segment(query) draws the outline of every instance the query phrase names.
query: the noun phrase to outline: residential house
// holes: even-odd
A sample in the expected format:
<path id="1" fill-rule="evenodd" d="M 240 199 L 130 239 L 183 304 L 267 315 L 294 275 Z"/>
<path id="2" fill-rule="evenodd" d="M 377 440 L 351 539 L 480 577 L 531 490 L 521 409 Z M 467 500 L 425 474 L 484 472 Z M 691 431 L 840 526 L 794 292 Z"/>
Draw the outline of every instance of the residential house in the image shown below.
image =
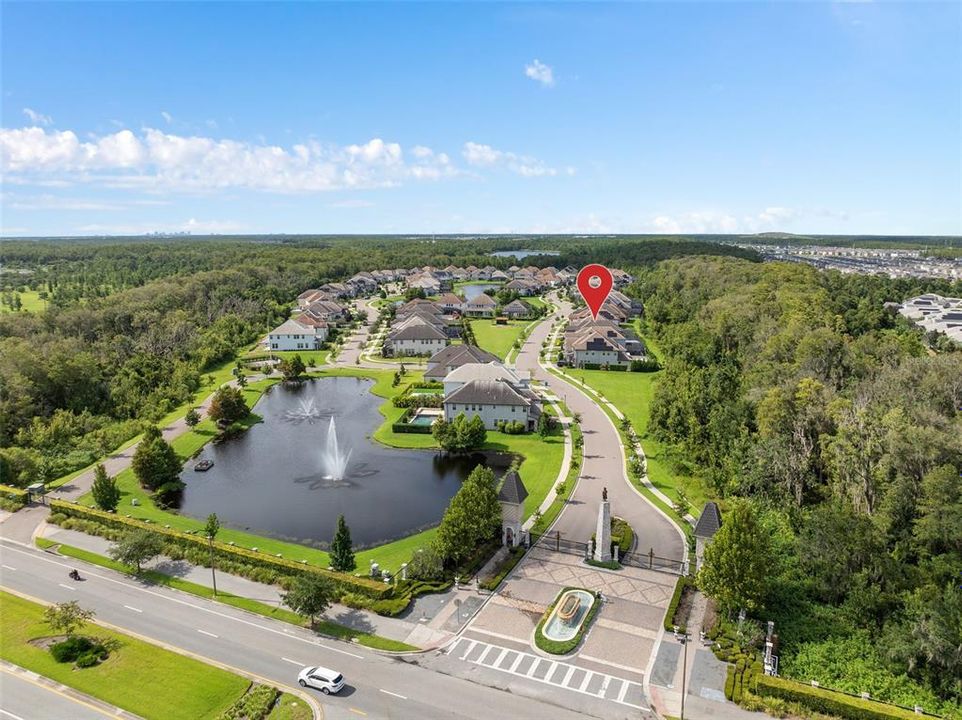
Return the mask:
<path id="1" fill-rule="evenodd" d="M 531 390 L 514 388 L 510 383 L 503 380 L 471 380 L 444 397 L 443 405 L 445 420 L 452 421 L 463 412 L 468 418 L 480 417 L 487 429 L 496 429 L 499 422 L 522 422 L 528 430 L 533 430 L 541 413 L 541 404 Z"/>
<path id="2" fill-rule="evenodd" d="M 498 360 L 485 363 L 466 363 L 448 373 L 443 379 L 445 396 L 451 393 L 463 385 L 477 380 L 503 381 L 520 390 L 528 388 L 530 383 L 530 373 L 511 369 L 505 366 Z"/>
<path id="3" fill-rule="evenodd" d="M 501 270 L 496 270 L 490 274 L 490 281 L 504 282 L 508 282 L 511 278 L 508 274 Z"/>
<path id="4" fill-rule="evenodd" d="M 502 307 L 501 314 L 512 319 L 526 319 L 534 316 L 533 309 L 521 300 L 515 300 Z"/>
<path id="5" fill-rule="evenodd" d="M 450 372 L 466 364 L 497 362 L 501 361 L 497 356 L 474 345 L 449 345 L 431 357 L 427 362 L 427 368 L 424 374 L 426 380 L 442 381 Z"/>
<path id="6" fill-rule="evenodd" d="M 328 333 L 327 325 L 321 321 L 308 320 L 302 321 L 298 318 L 292 318 L 283 323 L 268 334 L 268 346 L 271 350 L 280 351 L 305 350 L 315 350 L 320 348 Z"/>
<path id="7" fill-rule="evenodd" d="M 485 293 L 481 294 L 464 303 L 464 314 L 474 317 L 494 317 L 498 303 L 495 300 Z"/>
<path id="8" fill-rule="evenodd" d="M 449 292 L 441 295 L 436 302 L 436 305 L 442 310 L 447 313 L 461 313 L 464 308 L 464 301 L 458 296 Z"/>
<path id="9" fill-rule="evenodd" d="M 449 343 L 449 339 L 444 330 L 419 316 L 410 318 L 398 327 L 393 327 L 384 340 L 384 353 L 395 356 L 416 355 L 433 355 L 443 348 Z"/>

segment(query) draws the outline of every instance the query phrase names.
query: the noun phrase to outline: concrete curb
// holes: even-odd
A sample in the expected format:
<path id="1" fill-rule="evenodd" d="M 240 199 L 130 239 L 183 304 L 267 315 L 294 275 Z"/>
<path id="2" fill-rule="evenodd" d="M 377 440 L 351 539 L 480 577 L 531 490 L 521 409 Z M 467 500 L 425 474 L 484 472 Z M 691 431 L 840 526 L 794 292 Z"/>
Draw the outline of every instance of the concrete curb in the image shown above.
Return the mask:
<path id="1" fill-rule="evenodd" d="M 10 674 L 47 690 L 66 697 L 77 703 L 85 705 L 105 715 L 119 718 L 123 720 L 142 720 L 141 716 L 137 715 L 66 685 L 34 672 L 4 660 L 0 660 L 0 671 Z"/>

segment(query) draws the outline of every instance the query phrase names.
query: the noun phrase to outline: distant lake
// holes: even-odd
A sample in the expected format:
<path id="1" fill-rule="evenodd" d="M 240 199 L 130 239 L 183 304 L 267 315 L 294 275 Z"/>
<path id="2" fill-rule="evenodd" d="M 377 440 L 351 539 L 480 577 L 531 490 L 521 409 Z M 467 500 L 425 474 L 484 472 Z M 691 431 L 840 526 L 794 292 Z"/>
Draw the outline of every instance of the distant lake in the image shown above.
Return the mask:
<path id="1" fill-rule="evenodd" d="M 502 283 L 478 282 L 459 286 L 458 290 L 462 293 L 467 301 L 470 301 L 482 294 L 487 292 L 492 291 L 501 286 Z"/>
<path id="2" fill-rule="evenodd" d="M 556 256 L 560 255 L 560 251 L 528 250 L 507 250 L 490 253 L 491 256 L 500 257 L 514 257 L 520 260 L 532 256 Z"/>

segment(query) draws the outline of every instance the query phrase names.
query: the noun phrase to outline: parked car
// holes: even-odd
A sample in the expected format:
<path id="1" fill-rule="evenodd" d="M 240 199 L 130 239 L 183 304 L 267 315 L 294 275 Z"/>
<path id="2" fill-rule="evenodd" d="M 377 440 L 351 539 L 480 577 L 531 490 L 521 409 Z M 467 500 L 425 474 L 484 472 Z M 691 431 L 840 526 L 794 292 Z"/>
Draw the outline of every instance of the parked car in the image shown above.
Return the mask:
<path id="1" fill-rule="evenodd" d="M 338 693 L 344 686 L 344 679 L 342 675 L 336 671 L 319 666 L 314 667 L 306 667 L 298 674 L 298 681 L 301 687 L 312 687 L 319 690 L 326 695 Z"/>

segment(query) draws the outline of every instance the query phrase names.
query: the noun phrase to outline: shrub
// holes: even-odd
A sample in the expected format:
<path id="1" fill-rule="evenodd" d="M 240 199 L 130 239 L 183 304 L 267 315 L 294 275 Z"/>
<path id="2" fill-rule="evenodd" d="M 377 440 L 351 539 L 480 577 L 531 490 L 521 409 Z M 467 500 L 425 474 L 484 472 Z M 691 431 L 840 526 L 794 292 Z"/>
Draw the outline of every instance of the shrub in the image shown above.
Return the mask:
<path id="1" fill-rule="evenodd" d="M 630 362 L 630 372 L 655 372 L 661 369 L 660 364 L 655 360 L 649 359 L 647 360 L 635 360 Z"/>
<path id="2" fill-rule="evenodd" d="M 853 720 L 907 720 L 920 717 L 912 711 L 895 706 L 848 695 L 835 691 L 813 687 L 781 678 L 761 675 L 756 678 L 757 693 L 764 697 L 773 697 L 798 703 L 816 712 Z"/>
<path id="3" fill-rule="evenodd" d="M 28 493 L 26 490 L 5 485 L 0 485 L 0 500 L 2 500 L 10 506 L 12 511 L 19 509 L 26 505 L 28 501 Z"/>
<path id="4" fill-rule="evenodd" d="M 691 580 L 685 576 L 680 576 L 677 582 L 665 616 L 664 627 L 666 631 L 673 632 L 678 608 L 683 593 L 686 586 L 690 584 Z M 680 625 L 679 630 L 684 633 L 686 629 L 684 625 Z"/>
<path id="5" fill-rule="evenodd" d="M 94 647 L 94 643 L 88 638 L 81 636 L 72 636 L 65 640 L 51 645 L 49 651 L 56 661 L 60 663 L 76 661 L 79 656 L 88 652 Z"/>
<path id="6" fill-rule="evenodd" d="M 524 555 L 524 548 L 520 547 L 513 547 L 505 558 L 501 560 L 495 570 L 494 574 L 485 579 L 480 582 L 481 587 L 490 591 L 494 591 L 500 584 L 507 575 L 520 561 Z"/>
<path id="7" fill-rule="evenodd" d="M 267 685 L 254 684 L 247 693 L 242 696 L 221 714 L 218 716 L 217 720 L 263 720 L 269 716 L 281 693 L 278 689 Z"/>
<path id="8" fill-rule="evenodd" d="M 76 659 L 76 666 L 79 668 L 86 668 L 94 666 L 100 663 L 100 657 L 96 654 L 92 652 L 87 652 Z"/>

